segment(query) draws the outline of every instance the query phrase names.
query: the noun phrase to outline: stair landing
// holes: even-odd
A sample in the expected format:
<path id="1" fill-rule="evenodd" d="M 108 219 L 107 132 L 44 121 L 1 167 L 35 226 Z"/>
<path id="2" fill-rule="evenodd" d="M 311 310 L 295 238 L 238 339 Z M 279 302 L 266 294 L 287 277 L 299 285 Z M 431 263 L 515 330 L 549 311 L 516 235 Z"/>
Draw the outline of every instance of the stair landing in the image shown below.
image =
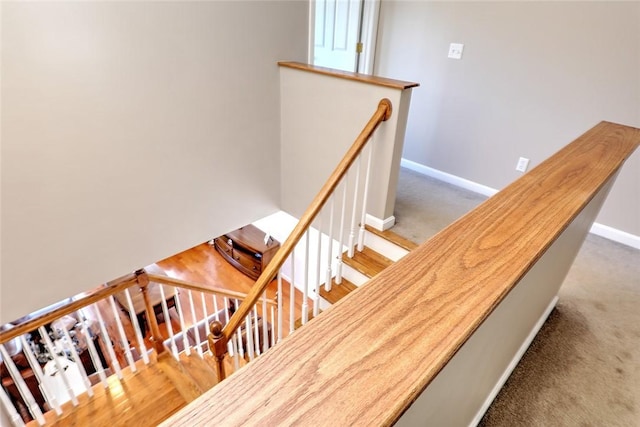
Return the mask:
<path id="1" fill-rule="evenodd" d="M 134 426 L 155 426 L 186 405 L 187 403 L 171 381 L 163 372 L 153 359 L 149 365 L 145 365 L 140 361 L 136 363 L 138 371 L 133 374 L 129 367 L 122 369 L 123 379 L 119 380 L 114 374 L 107 379 L 109 387 L 105 389 L 100 382 L 93 386 L 94 396 L 90 397 L 85 393 L 78 397 L 79 405 L 75 408 L 70 401 L 61 405 L 63 412 L 59 417 L 53 410 L 44 414 L 47 425 L 58 426 L 90 426 L 95 427 Z M 38 426 L 37 421 L 31 421 L 27 426 Z"/>

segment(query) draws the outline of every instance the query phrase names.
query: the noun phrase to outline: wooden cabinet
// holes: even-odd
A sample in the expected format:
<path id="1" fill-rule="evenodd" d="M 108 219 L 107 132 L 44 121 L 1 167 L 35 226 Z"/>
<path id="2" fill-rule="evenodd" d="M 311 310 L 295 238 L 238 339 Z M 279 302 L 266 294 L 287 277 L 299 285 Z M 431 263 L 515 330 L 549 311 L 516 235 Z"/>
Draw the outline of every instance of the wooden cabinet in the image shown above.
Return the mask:
<path id="1" fill-rule="evenodd" d="M 214 239 L 214 245 L 217 251 L 229 262 L 239 270 L 255 280 L 258 277 L 280 247 L 280 243 L 271 237 L 265 244 L 265 233 L 252 225 L 248 225 Z"/>

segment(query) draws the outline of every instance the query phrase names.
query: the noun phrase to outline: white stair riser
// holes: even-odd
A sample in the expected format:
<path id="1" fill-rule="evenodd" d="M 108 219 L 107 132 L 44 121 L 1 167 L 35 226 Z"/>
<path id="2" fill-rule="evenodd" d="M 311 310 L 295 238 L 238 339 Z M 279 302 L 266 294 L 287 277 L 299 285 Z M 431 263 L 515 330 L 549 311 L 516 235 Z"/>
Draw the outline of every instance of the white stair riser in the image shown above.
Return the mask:
<path id="1" fill-rule="evenodd" d="M 365 239 L 364 241 L 366 246 L 393 261 L 397 261 L 407 254 L 408 254 L 408 251 L 393 243 L 375 234 L 365 230 Z"/>
<path id="2" fill-rule="evenodd" d="M 367 282 L 370 279 L 366 276 L 348 265 L 343 263 L 342 276 L 345 279 L 351 282 L 356 286 L 360 286 Z"/>

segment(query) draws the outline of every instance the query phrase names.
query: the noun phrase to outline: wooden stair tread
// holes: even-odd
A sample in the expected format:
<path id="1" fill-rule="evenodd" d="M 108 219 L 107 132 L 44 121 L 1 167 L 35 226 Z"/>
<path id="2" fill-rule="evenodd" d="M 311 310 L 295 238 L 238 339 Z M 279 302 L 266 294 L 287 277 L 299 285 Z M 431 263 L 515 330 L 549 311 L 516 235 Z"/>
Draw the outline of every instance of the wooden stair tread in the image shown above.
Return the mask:
<path id="1" fill-rule="evenodd" d="M 343 278 L 340 284 L 335 284 L 335 279 L 332 279 L 332 285 L 330 291 L 326 291 L 324 285 L 320 287 L 319 295 L 330 303 L 334 304 L 343 298 L 351 292 L 357 288 L 357 286 L 351 282 Z"/>
<path id="2" fill-rule="evenodd" d="M 91 425 L 93 427 L 108 427 L 133 425 L 140 426 L 155 426 L 186 405 L 186 401 L 180 394 L 171 381 L 163 372 L 154 360 L 147 366 L 140 360 L 136 363 L 137 371 L 133 373 L 129 367 L 122 369 L 123 379 L 119 380 L 115 374 L 107 378 L 109 387 L 105 389 L 101 383 L 93 385 L 94 396 L 90 398 L 86 392 L 78 397 L 79 405 L 75 407 L 70 401 L 61 405 L 63 412 L 59 417 L 53 410 L 44 414 L 47 426 Z M 37 421 L 31 421 L 27 426 L 38 426 Z"/>
<path id="3" fill-rule="evenodd" d="M 228 353 L 224 358 L 223 363 L 225 367 L 225 371 L 227 376 L 236 372 L 235 365 L 235 357 L 231 357 Z M 248 360 L 242 357 L 238 357 L 239 365 L 239 369 L 247 365 L 249 362 Z M 209 356 L 208 360 L 210 364 L 216 363 L 214 356 Z"/>
<path id="4" fill-rule="evenodd" d="M 207 391 L 218 383 L 218 379 L 215 370 L 215 365 L 213 369 L 206 359 L 207 355 L 205 354 L 202 358 L 193 350 L 189 356 L 184 352 L 179 355 L 181 364 L 202 392 Z"/>
<path id="5" fill-rule="evenodd" d="M 158 356 L 158 365 L 160 369 L 172 382 L 174 386 L 185 400 L 185 401 L 190 402 L 194 400 L 207 390 L 202 390 L 199 386 L 191 377 L 187 368 L 173 357 L 170 352 L 165 352 Z"/>
<path id="6" fill-rule="evenodd" d="M 361 252 L 355 251 L 353 258 L 349 258 L 345 253 L 342 259 L 343 262 L 353 268 L 370 278 L 375 276 L 387 267 L 393 264 L 393 261 L 365 246 Z"/>
<path id="7" fill-rule="evenodd" d="M 398 246 L 408 251 L 410 251 L 417 248 L 419 245 L 414 242 L 403 237 L 390 230 L 381 231 L 374 228 L 368 225 L 365 225 L 365 229 L 370 232 L 393 243 Z"/>

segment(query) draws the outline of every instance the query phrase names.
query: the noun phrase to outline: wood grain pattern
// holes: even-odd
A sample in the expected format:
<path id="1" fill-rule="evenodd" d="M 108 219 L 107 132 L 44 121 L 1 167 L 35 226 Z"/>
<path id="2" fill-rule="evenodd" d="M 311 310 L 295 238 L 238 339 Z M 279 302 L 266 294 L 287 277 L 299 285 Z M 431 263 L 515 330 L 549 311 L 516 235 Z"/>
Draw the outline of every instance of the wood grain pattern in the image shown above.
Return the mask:
<path id="1" fill-rule="evenodd" d="M 640 129 L 602 122 L 471 212 L 458 220 L 316 318 L 268 353 L 212 389 L 163 424 L 167 426 L 218 425 L 232 426 L 263 425 L 390 425 L 398 419 L 498 304 L 616 172 L 640 143 Z"/>
<path id="2" fill-rule="evenodd" d="M 357 286 L 351 282 L 343 278 L 340 284 L 336 284 L 334 279 L 332 279 L 332 285 L 330 291 L 326 291 L 324 286 L 321 286 L 319 292 L 321 297 L 328 301 L 329 303 L 334 304 L 343 298 L 351 292 L 357 288 Z"/>
<path id="3" fill-rule="evenodd" d="M 152 365 L 145 365 L 140 361 L 136 363 L 138 370 L 135 374 L 127 367 L 123 369 L 123 380 L 119 381 L 115 375 L 108 378 L 109 387 L 105 389 L 99 384 L 93 386 L 94 396 L 90 398 L 86 393 L 79 396 L 79 406 L 75 407 L 69 402 L 62 405 L 63 415 L 57 416 L 53 410 L 46 413 L 45 418 L 48 426 L 90 426 L 94 427 L 137 426 L 154 426 L 187 404 L 153 359 Z M 31 421 L 27 426 L 38 426 L 37 421 Z"/>
<path id="4" fill-rule="evenodd" d="M 363 83 L 403 90 L 419 86 L 419 83 L 403 81 L 387 78 L 359 73 L 340 70 L 308 64 L 298 62 L 282 61 L 277 63 L 279 66 L 331 76 L 339 78 L 362 82 Z"/>
<path id="5" fill-rule="evenodd" d="M 343 263 L 353 268 L 368 277 L 371 278 L 378 274 L 393 263 L 391 260 L 365 246 L 362 251 L 355 251 L 354 256 L 350 258 L 344 253 L 342 258 Z"/>

